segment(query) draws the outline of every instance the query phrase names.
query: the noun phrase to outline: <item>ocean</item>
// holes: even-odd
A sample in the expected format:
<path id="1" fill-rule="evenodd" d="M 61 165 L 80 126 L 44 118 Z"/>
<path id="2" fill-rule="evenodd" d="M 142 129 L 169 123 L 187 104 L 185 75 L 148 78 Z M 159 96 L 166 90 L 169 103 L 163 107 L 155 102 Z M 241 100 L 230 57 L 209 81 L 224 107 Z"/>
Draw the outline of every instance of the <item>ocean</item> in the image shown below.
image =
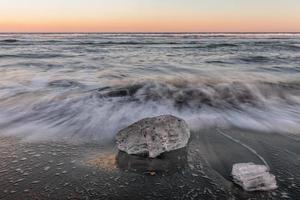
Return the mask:
<path id="1" fill-rule="evenodd" d="M 0 34 L 0 127 L 3 134 L 23 136 L 29 139 L 59 138 L 94 140 L 111 139 L 118 130 L 142 118 L 164 114 L 173 114 L 186 120 L 194 130 L 214 126 L 233 126 L 263 131 L 277 131 L 295 133 L 300 130 L 300 81 L 300 34 L 281 33 L 263 34 L 184 33 L 154 34 L 149 33 L 131 34 L 119 33 L 83 34 Z"/>

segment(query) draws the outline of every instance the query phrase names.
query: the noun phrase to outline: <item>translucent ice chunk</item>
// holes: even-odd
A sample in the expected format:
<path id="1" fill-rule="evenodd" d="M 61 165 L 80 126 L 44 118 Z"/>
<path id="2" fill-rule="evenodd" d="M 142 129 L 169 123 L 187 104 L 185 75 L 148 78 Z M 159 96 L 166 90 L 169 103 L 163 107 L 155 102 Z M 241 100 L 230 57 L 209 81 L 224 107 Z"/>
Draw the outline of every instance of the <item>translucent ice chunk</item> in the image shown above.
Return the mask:
<path id="1" fill-rule="evenodd" d="M 273 190 L 277 188 L 277 186 L 275 176 L 269 173 L 269 168 L 264 165 L 256 165 L 253 163 L 239 163 L 233 165 L 232 173 L 233 181 L 237 184 L 241 186 L 244 190 L 249 191 L 262 191 Z"/>

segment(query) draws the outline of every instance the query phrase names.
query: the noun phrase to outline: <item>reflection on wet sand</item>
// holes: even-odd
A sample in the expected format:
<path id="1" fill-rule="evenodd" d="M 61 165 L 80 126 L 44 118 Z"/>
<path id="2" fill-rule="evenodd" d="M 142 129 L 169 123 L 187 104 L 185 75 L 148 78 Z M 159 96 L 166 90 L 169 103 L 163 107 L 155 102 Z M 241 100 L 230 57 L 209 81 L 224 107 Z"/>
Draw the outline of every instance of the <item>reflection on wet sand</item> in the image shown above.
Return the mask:
<path id="1" fill-rule="evenodd" d="M 94 166 L 107 171 L 112 171 L 116 169 L 116 155 L 113 153 L 104 153 L 102 154 L 96 155 L 94 158 L 87 161 L 86 160 L 86 164 L 90 166 Z"/>
<path id="2" fill-rule="evenodd" d="M 165 153 L 156 158 L 151 158 L 134 155 L 130 155 L 124 152 L 120 151 L 116 154 L 113 152 L 108 152 L 97 154 L 93 156 L 83 163 L 89 166 L 98 168 L 105 171 L 110 172 L 119 169 L 122 171 L 132 172 L 141 174 L 160 175 L 170 175 L 179 171 L 181 171 L 187 167 L 187 148 L 183 148 L 178 150 Z"/>
<path id="3" fill-rule="evenodd" d="M 118 168 L 122 170 L 134 172 L 139 173 L 147 173 L 151 175 L 158 174 L 169 175 L 182 170 L 187 167 L 187 151 L 186 147 L 181 149 L 169 152 L 163 154 L 157 158 L 153 159 L 153 158 L 142 157 L 133 155 L 128 155 L 127 153 L 119 151 L 117 156 L 116 163 Z"/>

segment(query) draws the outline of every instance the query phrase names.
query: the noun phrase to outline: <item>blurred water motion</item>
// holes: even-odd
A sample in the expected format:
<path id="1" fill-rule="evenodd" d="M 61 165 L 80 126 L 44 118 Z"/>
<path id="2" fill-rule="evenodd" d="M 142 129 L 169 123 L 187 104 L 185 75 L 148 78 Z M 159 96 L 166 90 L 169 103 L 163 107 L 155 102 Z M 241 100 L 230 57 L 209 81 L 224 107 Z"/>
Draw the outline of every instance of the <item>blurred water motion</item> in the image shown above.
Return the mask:
<path id="1" fill-rule="evenodd" d="M 51 139 L 84 141 L 112 139 L 118 130 L 142 118 L 164 114 L 172 114 L 185 119 L 193 130 L 216 126 L 232 126 L 268 132 L 278 132 L 299 133 L 300 127 L 300 92 L 300 34 L 0 34 L 0 126 L 2 135 L 17 135 L 29 140 Z"/>

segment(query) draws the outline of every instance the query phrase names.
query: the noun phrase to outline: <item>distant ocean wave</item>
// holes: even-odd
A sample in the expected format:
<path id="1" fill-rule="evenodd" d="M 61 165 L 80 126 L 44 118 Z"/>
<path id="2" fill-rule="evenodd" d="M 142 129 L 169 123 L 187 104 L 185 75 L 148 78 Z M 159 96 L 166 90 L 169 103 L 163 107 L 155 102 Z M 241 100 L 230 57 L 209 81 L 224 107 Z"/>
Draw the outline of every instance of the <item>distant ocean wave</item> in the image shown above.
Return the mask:
<path id="1" fill-rule="evenodd" d="M 156 41 L 158 42 L 152 41 L 130 41 L 132 40 L 124 41 L 77 41 L 57 40 L 24 40 L 8 39 L 4 39 L 6 40 L 1 40 L 0 43 L 5 43 L 9 44 L 14 43 L 14 45 L 18 45 L 16 43 L 25 45 L 26 44 L 36 45 L 47 44 L 54 44 L 59 45 L 57 44 L 66 45 L 90 45 L 94 46 L 111 45 L 185 45 L 183 44 L 190 45 L 204 45 L 201 47 L 208 48 L 229 47 L 235 47 L 239 45 L 226 43 L 214 44 L 209 44 L 205 45 L 198 41 L 187 41 L 183 42 L 177 41 L 179 42 Z"/>
<path id="2" fill-rule="evenodd" d="M 20 40 L 14 39 L 3 39 L 5 40 L 0 40 L 0 43 L 15 43 L 19 41 Z"/>
<path id="3" fill-rule="evenodd" d="M 73 57 L 70 55 L 61 54 L 57 53 L 59 54 L 54 53 L 34 54 L 26 53 L 24 54 L 16 54 L 18 55 L 10 54 L 4 54 L 0 55 L 0 59 L 3 58 L 23 58 L 40 59 L 50 58 L 65 57 Z"/>

